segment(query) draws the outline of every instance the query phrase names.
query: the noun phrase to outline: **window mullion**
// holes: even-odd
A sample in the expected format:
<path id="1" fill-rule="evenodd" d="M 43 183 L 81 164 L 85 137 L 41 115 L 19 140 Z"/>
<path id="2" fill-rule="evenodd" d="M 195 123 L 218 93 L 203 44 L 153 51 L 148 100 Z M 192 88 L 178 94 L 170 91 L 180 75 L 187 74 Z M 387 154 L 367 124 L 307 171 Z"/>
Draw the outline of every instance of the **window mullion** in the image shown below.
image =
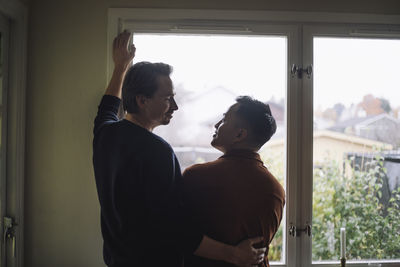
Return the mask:
<path id="1" fill-rule="evenodd" d="M 304 228 L 308 225 L 312 225 L 312 206 L 313 184 L 313 76 L 304 75 L 302 76 L 301 103 L 301 111 L 300 128 L 301 136 L 300 149 L 301 153 L 299 157 L 301 164 L 301 180 L 299 188 L 301 191 L 299 204 L 302 206 L 299 209 L 301 214 L 300 219 L 300 227 Z M 302 68 L 305 69 L 313 64 L 313 41 L 311 33 L 306 26 L 302 28 Z M 311 266 L 312 258 L 312 238 L 304 233 L 302 233 L 300 237 L 301 257 L 298 262 L 301 262 L 301 266 Z"/>
<path id="2" fill-rule="evenodd" d="M 301 196 L 299 191 L 300 181 L 300 173 L 301 163 L 298 159 L 301 153 L 300 146 L 301 140 L 299 139 L 300 115 L 301 103 L 299 102 L 301 90 L 301 82 L 297 77 L 291 74 L 291 66 L 294 64 L 301 64 L 302 59 L 301 42 L 301 32 L 299 26 L 294 26 L 293 29 L 288 38 L 288 44 L 287 79 L 288 83 L 287 100 L 287 143 L 286 147 L 287 163 L 287 171 L 286 175 L 287 179 L 287 203 L 286 208 L 287 212 L 286 229 L 286 238 L 287 242 L 286 251 L 286 258 L 287 266 L 292 267 L 297 267 L 298 265 L 300 255 L 299 250 L 300 241 L 299 238 L 289 235 L 289 228 L 300 224 L 300 211 L 299 200 Z"/>

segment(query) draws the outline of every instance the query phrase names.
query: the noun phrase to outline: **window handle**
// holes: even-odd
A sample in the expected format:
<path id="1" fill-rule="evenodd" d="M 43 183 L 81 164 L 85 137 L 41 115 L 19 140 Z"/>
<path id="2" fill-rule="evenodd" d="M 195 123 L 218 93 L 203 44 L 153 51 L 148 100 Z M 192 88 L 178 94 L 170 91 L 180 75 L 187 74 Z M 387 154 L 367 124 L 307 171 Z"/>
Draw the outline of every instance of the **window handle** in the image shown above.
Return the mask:
<path id="1" fill-rule="evenodd" d="M 310 224 L 306 224 L 305 228 L 300 229 L 296 229 L 298 228 L 292 224 L 291 224 L 289 228 L 289 235 L 296 237 L 300 236 L 303 231 L 308 236 L 310 237 L 312 233 L 312 226 Z"/>
<path id="2" fill-rule="evenodd" d="M 291 71 L 292 76 L 293 78 L 296 74 L 299 79 L 302 79 L 303 75 L 303 73 L 307 74 L 307 78 L 310 79 L 312 74 L 313 74 L 313 67 L 314 66 L 310 65 L 305 68 L 300 67 L 295 64 L 292 64 Z"/>

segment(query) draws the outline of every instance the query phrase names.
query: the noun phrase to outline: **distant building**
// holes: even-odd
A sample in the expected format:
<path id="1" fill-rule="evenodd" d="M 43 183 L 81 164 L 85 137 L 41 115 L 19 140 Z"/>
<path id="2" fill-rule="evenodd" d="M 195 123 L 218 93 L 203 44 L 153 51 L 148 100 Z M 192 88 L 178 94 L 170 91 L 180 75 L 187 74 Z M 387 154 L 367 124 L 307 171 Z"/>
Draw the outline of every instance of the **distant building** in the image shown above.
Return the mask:
<path id="1" fill-rule="evenodd" d="M 382 142 L 391 144 L 393 147 L 398 148 L 400 145 L 400 121 L 392 116 L 386 113 L 382 113 L 382 114 L 364 117 L 358 117 L 339 122 L 333 126 L 327 129 L 333 131 L 358 136 L 364 138 Z"/>
<path id="2" fill-rule="evenodd" d="M 378 149 L 387 150 L 392 150 L 392 145 L 385 143 L 364 138 L 337 132 L 324 130 L 314 132 L 313 157 L 313 161 L 315 165 L 319 165 L 321 163 L 327 158 L 334 160 L 341 165 L 346 155 L 349 153 L 370 154 Z M 284 138 L 274 140 L 270 140 L 265 146 L 266 152 L 279 155 L 277 154 L 284 152 Z"/>

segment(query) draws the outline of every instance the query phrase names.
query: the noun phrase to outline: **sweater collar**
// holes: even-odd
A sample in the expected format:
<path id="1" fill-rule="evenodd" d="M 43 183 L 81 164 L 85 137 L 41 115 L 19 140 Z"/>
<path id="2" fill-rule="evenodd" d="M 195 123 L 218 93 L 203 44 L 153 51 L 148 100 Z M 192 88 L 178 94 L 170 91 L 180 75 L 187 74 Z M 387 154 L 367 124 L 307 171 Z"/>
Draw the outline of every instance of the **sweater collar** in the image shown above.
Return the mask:
<path id="1" fill-rule="evenodd" d="M 222 156 L 219 158 L 227 158 L 236 157 L 249 159 L 258 161 L 261 163 L 263 163 L 261 159 L 259 154 L 255 152 L 248 150 L 232 150 L 227 152 Z"/>

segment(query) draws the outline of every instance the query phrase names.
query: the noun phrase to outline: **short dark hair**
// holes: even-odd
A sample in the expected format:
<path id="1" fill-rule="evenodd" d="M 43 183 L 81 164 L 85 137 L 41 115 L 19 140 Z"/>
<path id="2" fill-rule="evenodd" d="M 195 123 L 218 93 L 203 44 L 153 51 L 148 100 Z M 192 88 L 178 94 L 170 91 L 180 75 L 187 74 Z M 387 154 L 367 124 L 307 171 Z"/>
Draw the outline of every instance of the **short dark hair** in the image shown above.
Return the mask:
<path id="1" fill-rule="evenodd" d="M 250 137 L 249 141 L 258 148 L 261 148 L 272 136 L 276 131 L 277 128 L 275 119 L 273 117 L 269 105 L 261 102 L 248 96 L 240 96 L 236 98 L 236 102 L 239 104 L 236 113 L 241 120 L 249 127 L 251 132 L 249 136 Z"/>
<path id="2" fill-rule="evenodd" d="M 130 113 L 138 113 L 138 108 L 136 100 L 136 95 L 143 95 L 149 98 L 153 96 L 156 91 L 158 87 L 157 77 L 162 76 L 169 76 L 172 72 L 172 68 L 169 64 L 161 63 L 139 62 L 129 68 L 125 76 L 122 89 L 122 94 L 123 106 L 124 110 Z"/>

